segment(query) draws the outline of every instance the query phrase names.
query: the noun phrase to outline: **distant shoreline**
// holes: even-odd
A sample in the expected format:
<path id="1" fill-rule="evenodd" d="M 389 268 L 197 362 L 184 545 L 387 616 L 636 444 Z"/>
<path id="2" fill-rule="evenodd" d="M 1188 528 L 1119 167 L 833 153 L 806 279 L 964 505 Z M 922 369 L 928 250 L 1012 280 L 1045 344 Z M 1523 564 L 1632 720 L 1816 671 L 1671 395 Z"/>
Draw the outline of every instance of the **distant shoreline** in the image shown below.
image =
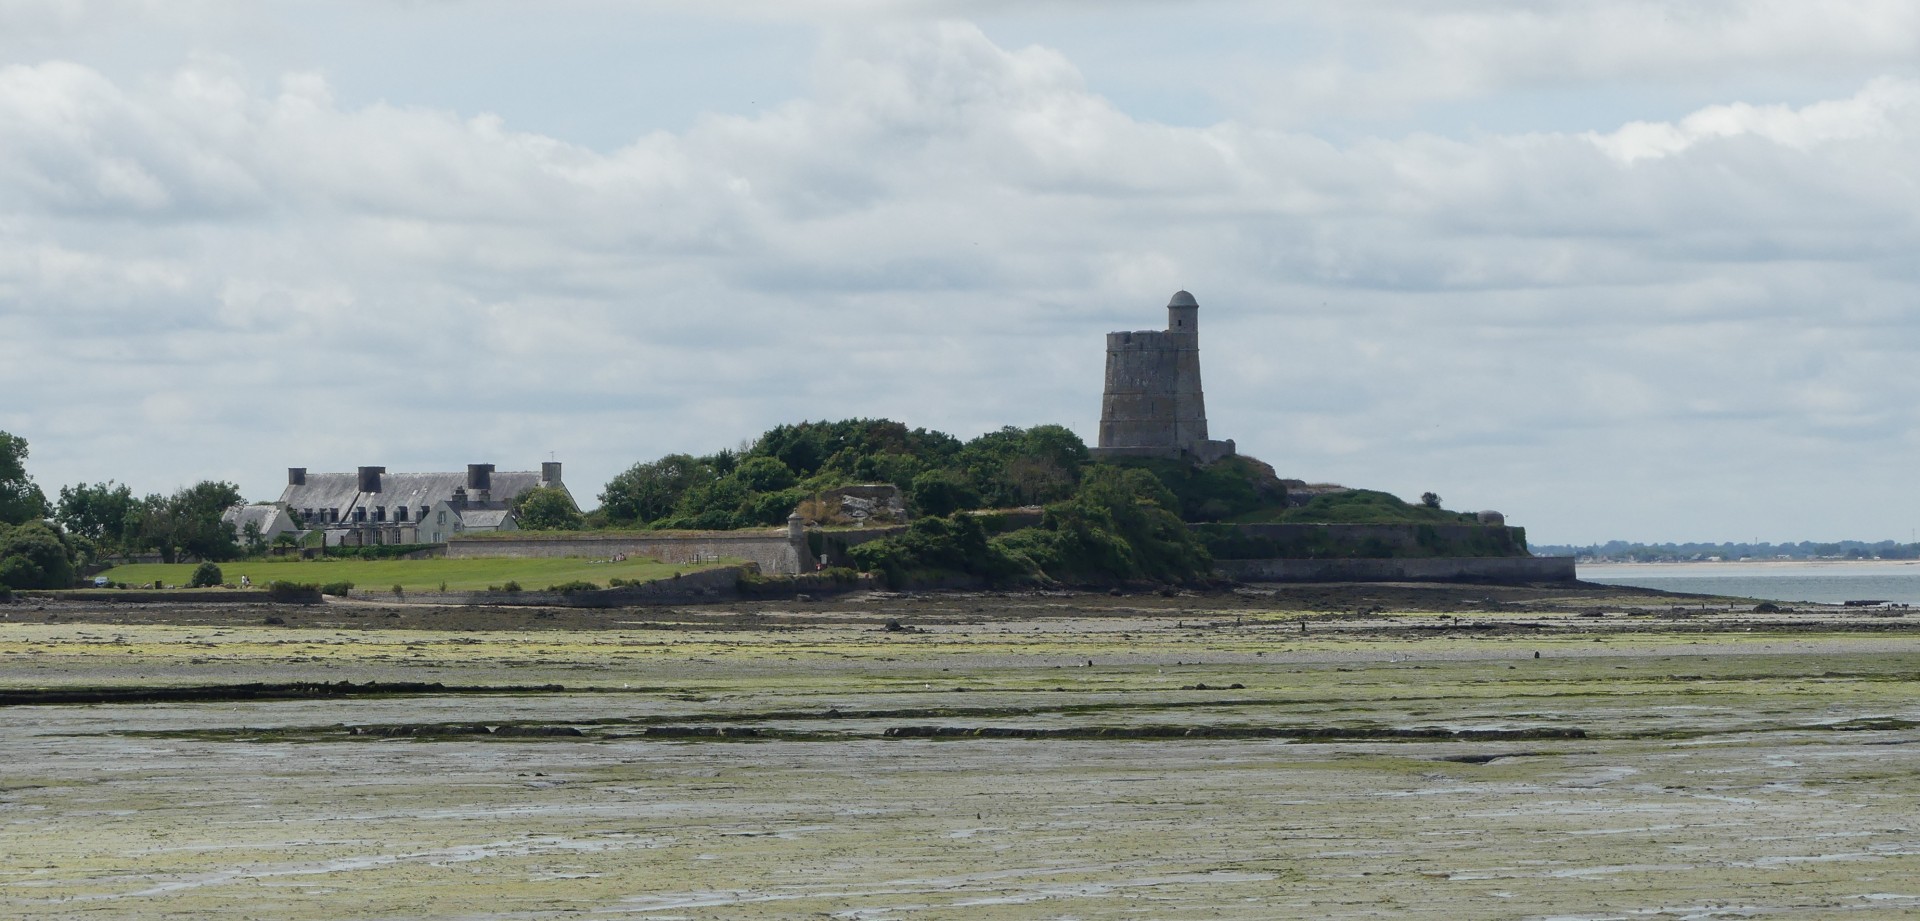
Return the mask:
<path id="1" fill-rule="evenodd" d="M 1839 574 L 1839 570 L 1883 570 L 1920 567 L 1920 560 L 1742 560 L 1734 561 L 1578 562 L 1575 567 L 1583 574 L 1607 575 L 1609 570 L 1626 573 L 1658 569 L 1676 575 L 1691 572 L 1723 574 L 1738 571 L 1756 572 L 1798 570 L 1824 570 Z"/>

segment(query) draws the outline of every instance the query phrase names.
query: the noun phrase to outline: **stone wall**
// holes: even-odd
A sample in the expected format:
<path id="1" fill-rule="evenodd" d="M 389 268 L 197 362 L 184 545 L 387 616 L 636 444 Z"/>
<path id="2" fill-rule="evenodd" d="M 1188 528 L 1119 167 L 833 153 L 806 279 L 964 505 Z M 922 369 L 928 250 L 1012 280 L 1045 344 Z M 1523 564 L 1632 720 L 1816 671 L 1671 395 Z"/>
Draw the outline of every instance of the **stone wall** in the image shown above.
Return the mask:
<path id="1" fill-rule="evenodd" d="M 1319 559 L 1217 560 L 1216 571 L 1226 578 L 1251 582 L 1367 582 L 1432 581 L 1507 584 L 1575 582 L 1575 558 L 1570 557 L 1501 557 L 1362 559 Z"/>
<path id="2" fill-rule="evenodd" d="M 1474 523 L 1440 524 L 1295 524 L 1196 524 L 1190 526 L 1217 559 L 1305 558 L 1310 559 L 1459 556 L 1464 557 L 1528 557 L 1524 528 Z"/>
<path id="3" fill-rule="evenodd" d="M 581 534 L 566 532 L 516 532 L 512 538 L 455 538 L 447 543 L 447 558 L 526 557 L 575 557 L 605 559 L 620 554 L 672 563 L 693 563 L 736 558 L 755 563 L 763 574 L 792 574 L 812 570 L 804 538 L 796 542 L 787 529 L 717 532 L 633 532 L 626 534 Z"/>
<path id="4" fill-rule="evenodd" d="M 705 603 L 734 600 L 739 597 L 740 567 L 726 566 L 630 586 L 566 593 L 541 591 L 499 592 L 411 592 L 397 598 L 388 593 L 370 592 L 363 597 L 373 600 L 392 600 L 415 604 L 607 608 L 667 604 Z"/>

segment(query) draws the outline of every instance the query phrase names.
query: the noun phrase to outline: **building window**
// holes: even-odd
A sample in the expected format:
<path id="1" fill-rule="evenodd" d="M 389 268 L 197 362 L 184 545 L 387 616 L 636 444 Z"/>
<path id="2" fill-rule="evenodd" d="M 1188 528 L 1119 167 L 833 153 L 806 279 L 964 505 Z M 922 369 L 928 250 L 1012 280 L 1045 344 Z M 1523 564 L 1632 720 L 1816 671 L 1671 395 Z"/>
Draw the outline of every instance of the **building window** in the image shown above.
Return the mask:
<path id="1" fill-rule="evenodd" d="M 404 522 L 408 520 L 408 508 L 404 506 L 398 506 L 395 511 L 396 521 Z"/>
<path id="2" fill-rule="evenodd" d="M 437 513 L 436 523 L 443 525 L 446 523 L 447 514 L 445 510 L 442 510 Z"/>
<path id="3" fill-rule="evenodd" d="M 353 509 L 352 520 L 356 522 L 364 522 L 366 519 L 366 507 L 357 507 Z"/>

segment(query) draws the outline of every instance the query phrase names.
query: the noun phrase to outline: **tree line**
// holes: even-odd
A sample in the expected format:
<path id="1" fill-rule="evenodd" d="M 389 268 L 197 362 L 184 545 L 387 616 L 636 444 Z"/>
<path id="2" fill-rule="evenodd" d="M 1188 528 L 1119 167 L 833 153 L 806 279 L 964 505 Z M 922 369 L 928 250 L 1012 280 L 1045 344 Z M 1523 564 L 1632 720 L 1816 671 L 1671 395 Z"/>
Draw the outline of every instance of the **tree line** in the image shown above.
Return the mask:
<path id="1" fill-rule="evenodd" d="M 62 487 L 52 503 L 27 472 L 28 444 L 24 438 L 0 431 L 0 589 L 70 588 L 78 571 L 94 562 L 136 553 L 154 552 L 170 563 L 185 556 L 218 562 L 238 558 L 246 549 L 232 525 L 221 520 L 224 511 L 242 501 L 236 484 L 206 480 L 165 495 L 135 496 L 127 485 L 110 482 Z"/>

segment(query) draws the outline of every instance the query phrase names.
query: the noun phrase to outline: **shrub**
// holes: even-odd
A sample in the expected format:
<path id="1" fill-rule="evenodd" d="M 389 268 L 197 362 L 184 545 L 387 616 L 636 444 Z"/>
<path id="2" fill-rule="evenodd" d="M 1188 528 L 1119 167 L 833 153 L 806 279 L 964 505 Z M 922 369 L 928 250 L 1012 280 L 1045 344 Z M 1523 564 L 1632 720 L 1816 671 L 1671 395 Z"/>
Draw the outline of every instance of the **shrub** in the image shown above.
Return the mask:
<path id="1" fill-rule="evenodd" d="M 75 576 L 73 547 L 61 532 L 41 521 L 32 521 L 13 527 L 0 523 L 0 583 L 15 589 L 64 589 L 73 587 Z"/>
<path id="2" fill-rule="evenodd" d="M 1012 581 L 1031 573 L 1030 567 L 989 540 L 978 522 L 968 515 L 959 514 L 945 518 L 923 518 L 915 520 L 904 533 L 853 547 L 848 553 L 862 569 L 883 574 L 891 587 L 903 587 L 922 577 L 972 576 L 992 584 Z"/>
<path id="3" fill-rule="evenodd" d="M 12 595 L 12 589 L 3 584 L 0 584 L 0 603 L 11 601 Z"/>
<path id="4" fill-rule="evenodd" d="M 319 590 L 322 594 L 343 597 L 348 596 L 354 585 L 351 581 L 335 581 L 320 586 Z"/>
<path id="5" fill-rule="evenodd" d="M 209 560 L 198 565 L 192 574 L 189 583 L 189 587 L 194 588 L 214 587 L 221 585 L 224 581 L 223 573 L 219 566 Z"/>
<path id="6" fill-rule="evenodd" d="M 600 587 L 593 582 L 581 580 L 574 580 L 567 582 L 548 586 L 547 591 L 565 594 L 586 591 L 597 591 Z"/>
<path id="7" fill-rule="evenodd" d="M 517 581 L 509 581 L 502 585 L 489 585 L 487 591 L 492 592 L 519 592 L 523 590 Z"/>

